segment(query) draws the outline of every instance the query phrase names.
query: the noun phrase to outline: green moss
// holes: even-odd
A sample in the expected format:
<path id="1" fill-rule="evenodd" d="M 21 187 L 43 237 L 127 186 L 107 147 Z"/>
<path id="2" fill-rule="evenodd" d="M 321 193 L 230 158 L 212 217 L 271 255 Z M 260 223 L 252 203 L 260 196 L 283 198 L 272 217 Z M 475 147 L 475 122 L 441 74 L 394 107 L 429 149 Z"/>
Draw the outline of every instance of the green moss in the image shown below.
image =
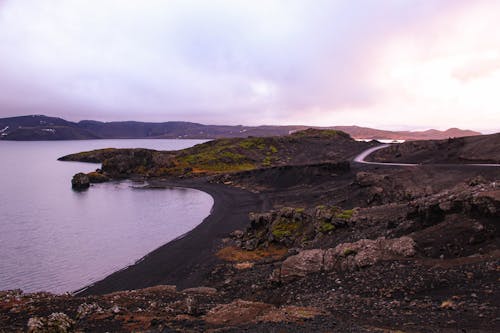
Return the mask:
<path id="1" fill-rule="evenodd" d="M 243 140 L 245 141 L 241 141 L 239 144 L 240 147 L 246 149 L 250 149 L 254 147 L 255 146 L 255 142 L 252 140 Z"/>
<path id="2" fill-rule="evenodd" d="M 279 151 L 278 150 L 274 145 L 270 145 L 272 146 L 269 146 L 269 149 L 271 153 L 275 154 Z"/>
<path id="3" fill-rule="evenodd" d="M 238 146 L 245 149 L 250 149 L 254 148 L 259 149 L 261 150 L 265 148 L 265 140 L 266 139 L 258 137 L 260 138 L 251 138 L 243 139 L 243 140 L 239 142 Z"/>
<path id="4" fill-rule="evenodd" d="M 329 222 L 323 221 L 319 226 L 319 232 L 326 234 L 330 232 L 331 231 L 335 230 L 335 226 Z"/>
<path id="5" fill-rule="evenodd" d="M 262 166 L 271 166 L 272 162 L 272 158 L 268 156 L 267 156 L 263 159 L 262 164 Z"/>
<path id="6" fill-rule="evenodd" d="M 355 250 L 348 248 L 344 250 L 343 255 L 345 257 L 346 257 L 350 255 L 355 255 L 357 252 Z"/>
<path id="7" fill-rule="evenodd" d="M 353 216 L 353 212 L 355 212 L 351 209 L 352 210 L 344 210 L 336 214 L 335 213 L 335 218 L 344 219 L 349 219 Z"/>
<path id="8" fill-rule="evenodd" d="M 190 167 L 197 172 L 203 172 L 207 171 L 212 172 L 222 172 L 241 171 L 254 169 L 256 166 L 249 158 L 237 151 L 244 147 L 251 147 L 255 142 L 242 141 L 236 146 L 233 142 L 225 140 L 220 140 L 214 145 L 206 145 L 197 149 L 186 150 L 186 153 L 180 155 L 176 158 L 177 166 L 183 168 Z"/>
<path id="9" fill-rule="evenodd" d="M 278 222 L 274 224 L 271 231 L 273 236 L 277 239 L 281 239 L 285 237 L 289 237 L 293 235 L 297 232 L 300 227 L 300 222 L 296 221 L 291 221 L 287 219 L 281 218 Z"/>
<path id="10" fill-rule="evenodd" d="M 333 138 L 339 136 L 346 137 L 350 137 L 349 135 L 341 131 L 333 130 L 326 130 L 310 128 L 309 129 L 298 131 L 292 134 L 292 136 L 297 137 L 306 137 L 327 138 Z"/>
<path id="11" fill-rule="evenodd" d="M 320 225 L 319 230 L 322 233 L 327 233 L 334 230 L 335 228 L 335 226 L 328 222 L 324 222 Z"/>

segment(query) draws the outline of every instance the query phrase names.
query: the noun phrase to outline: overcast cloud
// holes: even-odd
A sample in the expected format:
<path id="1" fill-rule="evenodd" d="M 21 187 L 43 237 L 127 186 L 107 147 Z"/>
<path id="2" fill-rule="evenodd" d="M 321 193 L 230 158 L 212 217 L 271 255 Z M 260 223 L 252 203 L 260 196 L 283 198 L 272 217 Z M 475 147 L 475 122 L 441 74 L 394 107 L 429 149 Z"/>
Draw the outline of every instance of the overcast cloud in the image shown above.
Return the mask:
<path id="1" fill-rule="evenodd" d="M 489 131 L 500 130 L 500 93 L 500 2 L 483 0 L 376 0 L 336 1 L 220 0 L 204 1 L 182 0 L 0 0 L 0 117 L 35 113 L 58 116 L 69 119 L 122 120 L 126 119 L 159 121 L 182 120 L 215 124 L 262 124 L 361 125 L 385 128 L 446 128 L 454 126 Z"/>

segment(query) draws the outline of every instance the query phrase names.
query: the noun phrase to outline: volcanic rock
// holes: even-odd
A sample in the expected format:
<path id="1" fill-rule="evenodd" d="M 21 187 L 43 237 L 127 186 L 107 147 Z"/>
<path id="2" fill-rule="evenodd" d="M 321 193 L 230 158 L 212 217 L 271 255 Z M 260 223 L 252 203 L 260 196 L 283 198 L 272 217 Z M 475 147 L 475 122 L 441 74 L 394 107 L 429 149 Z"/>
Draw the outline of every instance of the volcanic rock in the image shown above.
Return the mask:
<path id="1" fill-rule="evenodd" d="M 90 184 L 90 181 L 89 176 L 84 173 L 78 173 L 74 175 L 71 182 L 72 184 L 72 188 L 78 190 L 85 189 L 89 188 Z"/>
<path id="2" fill-rule="evenodd" d="M 415 242 L 409 237 L 405 236 L 400 238 L 392 239 L 379 238 L 375 240 L 363 239 L 353 243 L 344 243 L 329 249 L 319 249 L 305 250 L 296 255 L 288 257 L 283 263 L 280 272 L 281 279 L 292 277 L 303 277 L 310 273 L 325 271 L 351 271 L 373 265 L 380 261 L 397 257 L 410 257 L 416 255 Z M 273 272 L 273 279 L 276 280 L 277 273 Z"/>

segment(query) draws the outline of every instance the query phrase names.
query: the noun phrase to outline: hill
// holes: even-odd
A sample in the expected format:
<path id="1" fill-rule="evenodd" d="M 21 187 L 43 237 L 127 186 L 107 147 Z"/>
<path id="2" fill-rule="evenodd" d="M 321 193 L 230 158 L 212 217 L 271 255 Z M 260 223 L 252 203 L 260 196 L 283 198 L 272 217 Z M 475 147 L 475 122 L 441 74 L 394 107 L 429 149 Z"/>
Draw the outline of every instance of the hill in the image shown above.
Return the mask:
<path id="1" fill-rule="evenodd" d="M 436 140 L 456 137 L 460 137 L 480 135 L 481 133 L 469 130 L 464 130 L 456 128 L 451 128 L 447 130 L 443 131 L 432 129 L 424 131 L 389 131 L 370 128 L 355 126 L 334 126 L 332 129 L 340 130 L 350 134 L 353 138 L 362 139 L 372 139 L 376 140 L 380 139 L 395 140 L 427 140 L 434 139 Z"/>
<path id="2" fill-rule="evenodd" d="M 387 148 L 376 151 L 369 157 L 372 161 L 381 162 L 418 163 L 426 164 L 453 163 L 500 163 L 500 133 L 495 134 L 457 138 L 452 138 L 445 140 L 414 141 L 393 145 Z"/>
<path id="3" fill-rule="evenodd" d="M 217 139 L 179 151 L 159 151 L 144 149 L 103 149 L 68 155 L 59 159 L 65 161 L 101 162 L 103 172 L 108 176 L 121 178 L 133 175 L 158 176 L 180 176 L 185 177 L 239 171 L 244 171 L 270 167 L 292 165 L 304 165 L 318 163 L 336 163 L 349 159 L 372 144 L 354 141 L 348 134 L 340 131 L 308 129 L 285 136 Z"/>
<path id="4" fill-rule="evenodd" d="M 38 140 L 69 140 L 92 139 L 135 139 L 144 138 L 175 139 L 179 138 L 188 139 L 244 138 L 249 137 L 282 136 L 311 127 L 302 125 L 292 126 L 251 126 L 207 125 L 189 122 L 172 121 L 159 123 L 130 121 L 114 122 L 103 122 L 91 120 L 85 120 L 78 122 L 72 122 L 59 118 L 35 115 L 0 119 L 0 140 L 17 140 L 21 141 Z M 457 129 L 450 129 L 446 131 L 431 130 L 420 132 L 401 131 L 397 132 L 354 126 L 337 126 L 320 128 L 325 129 L 339 130 L 347 133 L 356 139 L 420 140 L 427 139 L 443 139 L 451 137 L 459 137 L 481 134 L 473 131 Z"/>
<path id="5" fill-rule="evenodd" d="M 27 116 L 4 118 L 0 119 L 0 139 L 6 140 L 25 141 L 50 140 L 70 140 L 97 139 L 100 137 L 84 128 L 80 128 L 77 124 L 59 118 L 37 115 Z"/>

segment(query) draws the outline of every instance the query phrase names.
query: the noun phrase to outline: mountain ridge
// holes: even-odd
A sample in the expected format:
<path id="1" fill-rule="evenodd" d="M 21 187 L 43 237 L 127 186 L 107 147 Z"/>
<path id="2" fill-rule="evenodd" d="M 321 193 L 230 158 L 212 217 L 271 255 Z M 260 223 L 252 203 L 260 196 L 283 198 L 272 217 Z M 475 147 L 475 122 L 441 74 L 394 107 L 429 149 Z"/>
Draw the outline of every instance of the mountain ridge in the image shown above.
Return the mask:
<path id="1" fill-rule="evenodd" d="M 390 131 L 358 126 L 333 126 L 323 127 L 299 125 L 268 125 L 254 126 L 232 125 L 206 125 L 198 123 L 181 121 L 153 122 L 127 121 L 120 121 L 104 122 L 92 120 L 82 120 L 78 122 L 73 122 L 60 118 L 41 115 L 27 115 L 14 117 L 0 118 L 0 140 L 28 141 L 47 140 L 73 140 L 96 139 L 142 139 L 146 138 L 167 139 L 207 139 L 254 136 L 258 137 L 286 135 L 293 132 L 310 128 L 341 130 L 347 133 L 356 139 L 395 140 L 423 140 L 480 135 L 480 132 L 452 128 L 442 131 L 432 129 L 424 131 Z"/>

